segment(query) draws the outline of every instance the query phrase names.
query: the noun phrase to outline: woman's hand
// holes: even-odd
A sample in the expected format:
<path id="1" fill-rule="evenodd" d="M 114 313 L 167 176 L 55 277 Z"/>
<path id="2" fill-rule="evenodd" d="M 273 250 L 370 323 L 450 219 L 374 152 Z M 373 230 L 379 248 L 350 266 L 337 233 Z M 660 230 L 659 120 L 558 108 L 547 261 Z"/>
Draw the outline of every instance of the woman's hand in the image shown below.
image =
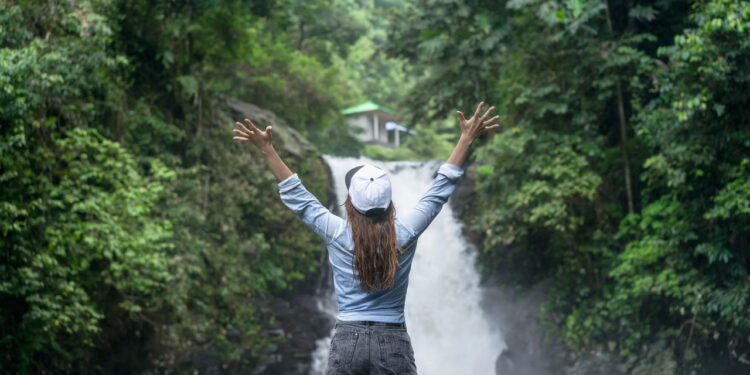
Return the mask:
<path id="1" fill-rule="evenodd" d="M 446 162 L 462 167 L 468 157 L 473 141 L 485 132 L 501 126 L 495 123 L 499 118 L 499 116 L 495 116 L 486 121 L 486 117 L 496 108 L 494 106 L 489 108 L 485 113 L 480 115 L 485 102 L 481 102 L 478 106 L 473 116 L 468 121 L 460 110 L 456 112 L 460 121 L 461 135 L 454 149 Z"/>
<path id="2" fill-rule="evenodd" d="M 266 152 L 271 148 L 273 148 L 272 141 L 272 126 L 267 126 L 265 131 L 261 131 L 248 119 L 244 119 L 249 128 L 239 122 L 234 123 L 238 126 L 238 129 L 232 129 L 235 135 L 232 139 L 240 141 L 249 141 L 262 151 Z"/>
<path id="3" fill-rule="evenodd" d="M 271 171 L 276 178 L 278 182 L 282 181 L 293 175 L 293 173 L 284 162 L 275 150 L 272 143 L 272 126 L 267 126 L 265 131 L 261 131 L 248 119 L 244 119 L 249 128 L 239 122 L 234 123 L 239 128 L 232 131 L 236 134 L 232 139 L 240 141 L 250 141 L 261 151 Z"/>
<path id="4" fill-rule="evenodd" d="M 480 116 L 481 111 L 485 103 L 482 101 L 478 105 L 474 114 L 468 121 L 460 110 L 456 112 L 460 120 L 461 134 L 462 137 L 467 137 L 471 142 L 485 132 L 500 126 L 501 125 L 495 123 L 499 118 L 499 116 L 495 116 L 485 121 L 487 117 L 495 108 L 494 106 L 490 107 L 484 114 Z"/>

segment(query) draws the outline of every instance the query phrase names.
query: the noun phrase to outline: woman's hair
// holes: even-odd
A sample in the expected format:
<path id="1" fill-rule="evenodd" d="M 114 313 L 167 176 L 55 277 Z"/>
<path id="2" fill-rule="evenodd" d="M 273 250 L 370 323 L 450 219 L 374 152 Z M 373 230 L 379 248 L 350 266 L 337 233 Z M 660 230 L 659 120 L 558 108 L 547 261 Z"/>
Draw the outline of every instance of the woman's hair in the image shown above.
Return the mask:
<path id="1" fill-rule="evenodd" d="M 381 216 L 373 217 L 367 217 L 356 210 L 351 202 L 351 198 L 347 197 L 345 204 L 348 219 L 351 225 L 353 240 L 355 247 L 354 265 L 358 274 L 362 289 L 368 292 L 380 291 L 390 289 L 393 285 L 397 268 L 401 266 L 397 258 L 404 250 L 398 246 L 394 222 L 395 210 L 392 202 Z"/>

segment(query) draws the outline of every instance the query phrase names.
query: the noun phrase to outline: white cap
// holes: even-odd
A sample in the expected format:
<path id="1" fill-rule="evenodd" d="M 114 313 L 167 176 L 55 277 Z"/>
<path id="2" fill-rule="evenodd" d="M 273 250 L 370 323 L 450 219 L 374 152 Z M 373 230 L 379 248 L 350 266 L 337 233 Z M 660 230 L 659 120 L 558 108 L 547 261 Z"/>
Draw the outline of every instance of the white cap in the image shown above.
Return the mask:
<path id="1" fill-rule="evenodd" d="M 391 183 L 387 172 L 370 164 L 366 164 L 352 169 L 346 174 L 345 181 L 351 201 L 355 209 L 366 216 L 377 216 L 383 213 L 390 205 L 392 196 Z"/>

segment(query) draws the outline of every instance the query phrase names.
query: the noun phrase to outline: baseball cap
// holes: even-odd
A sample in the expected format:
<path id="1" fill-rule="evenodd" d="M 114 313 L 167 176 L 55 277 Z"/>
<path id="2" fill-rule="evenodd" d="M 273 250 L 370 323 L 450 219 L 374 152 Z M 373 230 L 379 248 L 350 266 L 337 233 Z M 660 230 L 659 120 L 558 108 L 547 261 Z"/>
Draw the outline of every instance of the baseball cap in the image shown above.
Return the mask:
<path id="1" fill-rule="evenodd" d="M 352 204 L 357 211 L 368 217 L 374 217 L 382 215 L 391 203 L 392 192 L 390 179 L 386 171 L 369 164 L 364 164 L 351 169 L 346 173 L 345 182 Z"/>

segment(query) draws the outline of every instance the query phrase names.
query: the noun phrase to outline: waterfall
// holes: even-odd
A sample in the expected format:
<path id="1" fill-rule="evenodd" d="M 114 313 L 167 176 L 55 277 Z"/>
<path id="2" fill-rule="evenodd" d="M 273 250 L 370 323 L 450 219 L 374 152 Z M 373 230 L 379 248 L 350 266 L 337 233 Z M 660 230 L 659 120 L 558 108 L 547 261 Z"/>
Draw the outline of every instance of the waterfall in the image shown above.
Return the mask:
<path id="1" fill-rule="evenodd" d="M 479 276 L 475 266 L 476 252 L 463 237 L 461 231 L 462 223 L 453 217 L 450 206 L 446 204 L 440 213 L 419 239 L 411 271 L 405 309 L 407 328 L 412 340 L 418 372 L 423 375 L 460 374 L 495 374 L 495 360 L 506 347 L 500 331 L 485 314 L 480 305 L 482 292 Z M 349 169 L 364 163 L 370 163 L 388 171 L 392 182 L 393 198 L 397 217 L 400 208 L 412 207 L 424 193 L 441 163 L 440 161 L 417 162 L 406 161 L 392 162 L 375 161 L 364 158 L 345 158 L 324 156 L 331 169 L 337 198 L 336 207 L 341 207 L 336 214 L 341 215 L 347 193 L 344 183 L 344 175 Z M 311 375 L 324 374 L 332 332 L 328 337 L 318 340 L 313 359 Z M 335 318 L 338 311 L 333 291 L 329 289 L 319 298 L 318 307 Z"/>

